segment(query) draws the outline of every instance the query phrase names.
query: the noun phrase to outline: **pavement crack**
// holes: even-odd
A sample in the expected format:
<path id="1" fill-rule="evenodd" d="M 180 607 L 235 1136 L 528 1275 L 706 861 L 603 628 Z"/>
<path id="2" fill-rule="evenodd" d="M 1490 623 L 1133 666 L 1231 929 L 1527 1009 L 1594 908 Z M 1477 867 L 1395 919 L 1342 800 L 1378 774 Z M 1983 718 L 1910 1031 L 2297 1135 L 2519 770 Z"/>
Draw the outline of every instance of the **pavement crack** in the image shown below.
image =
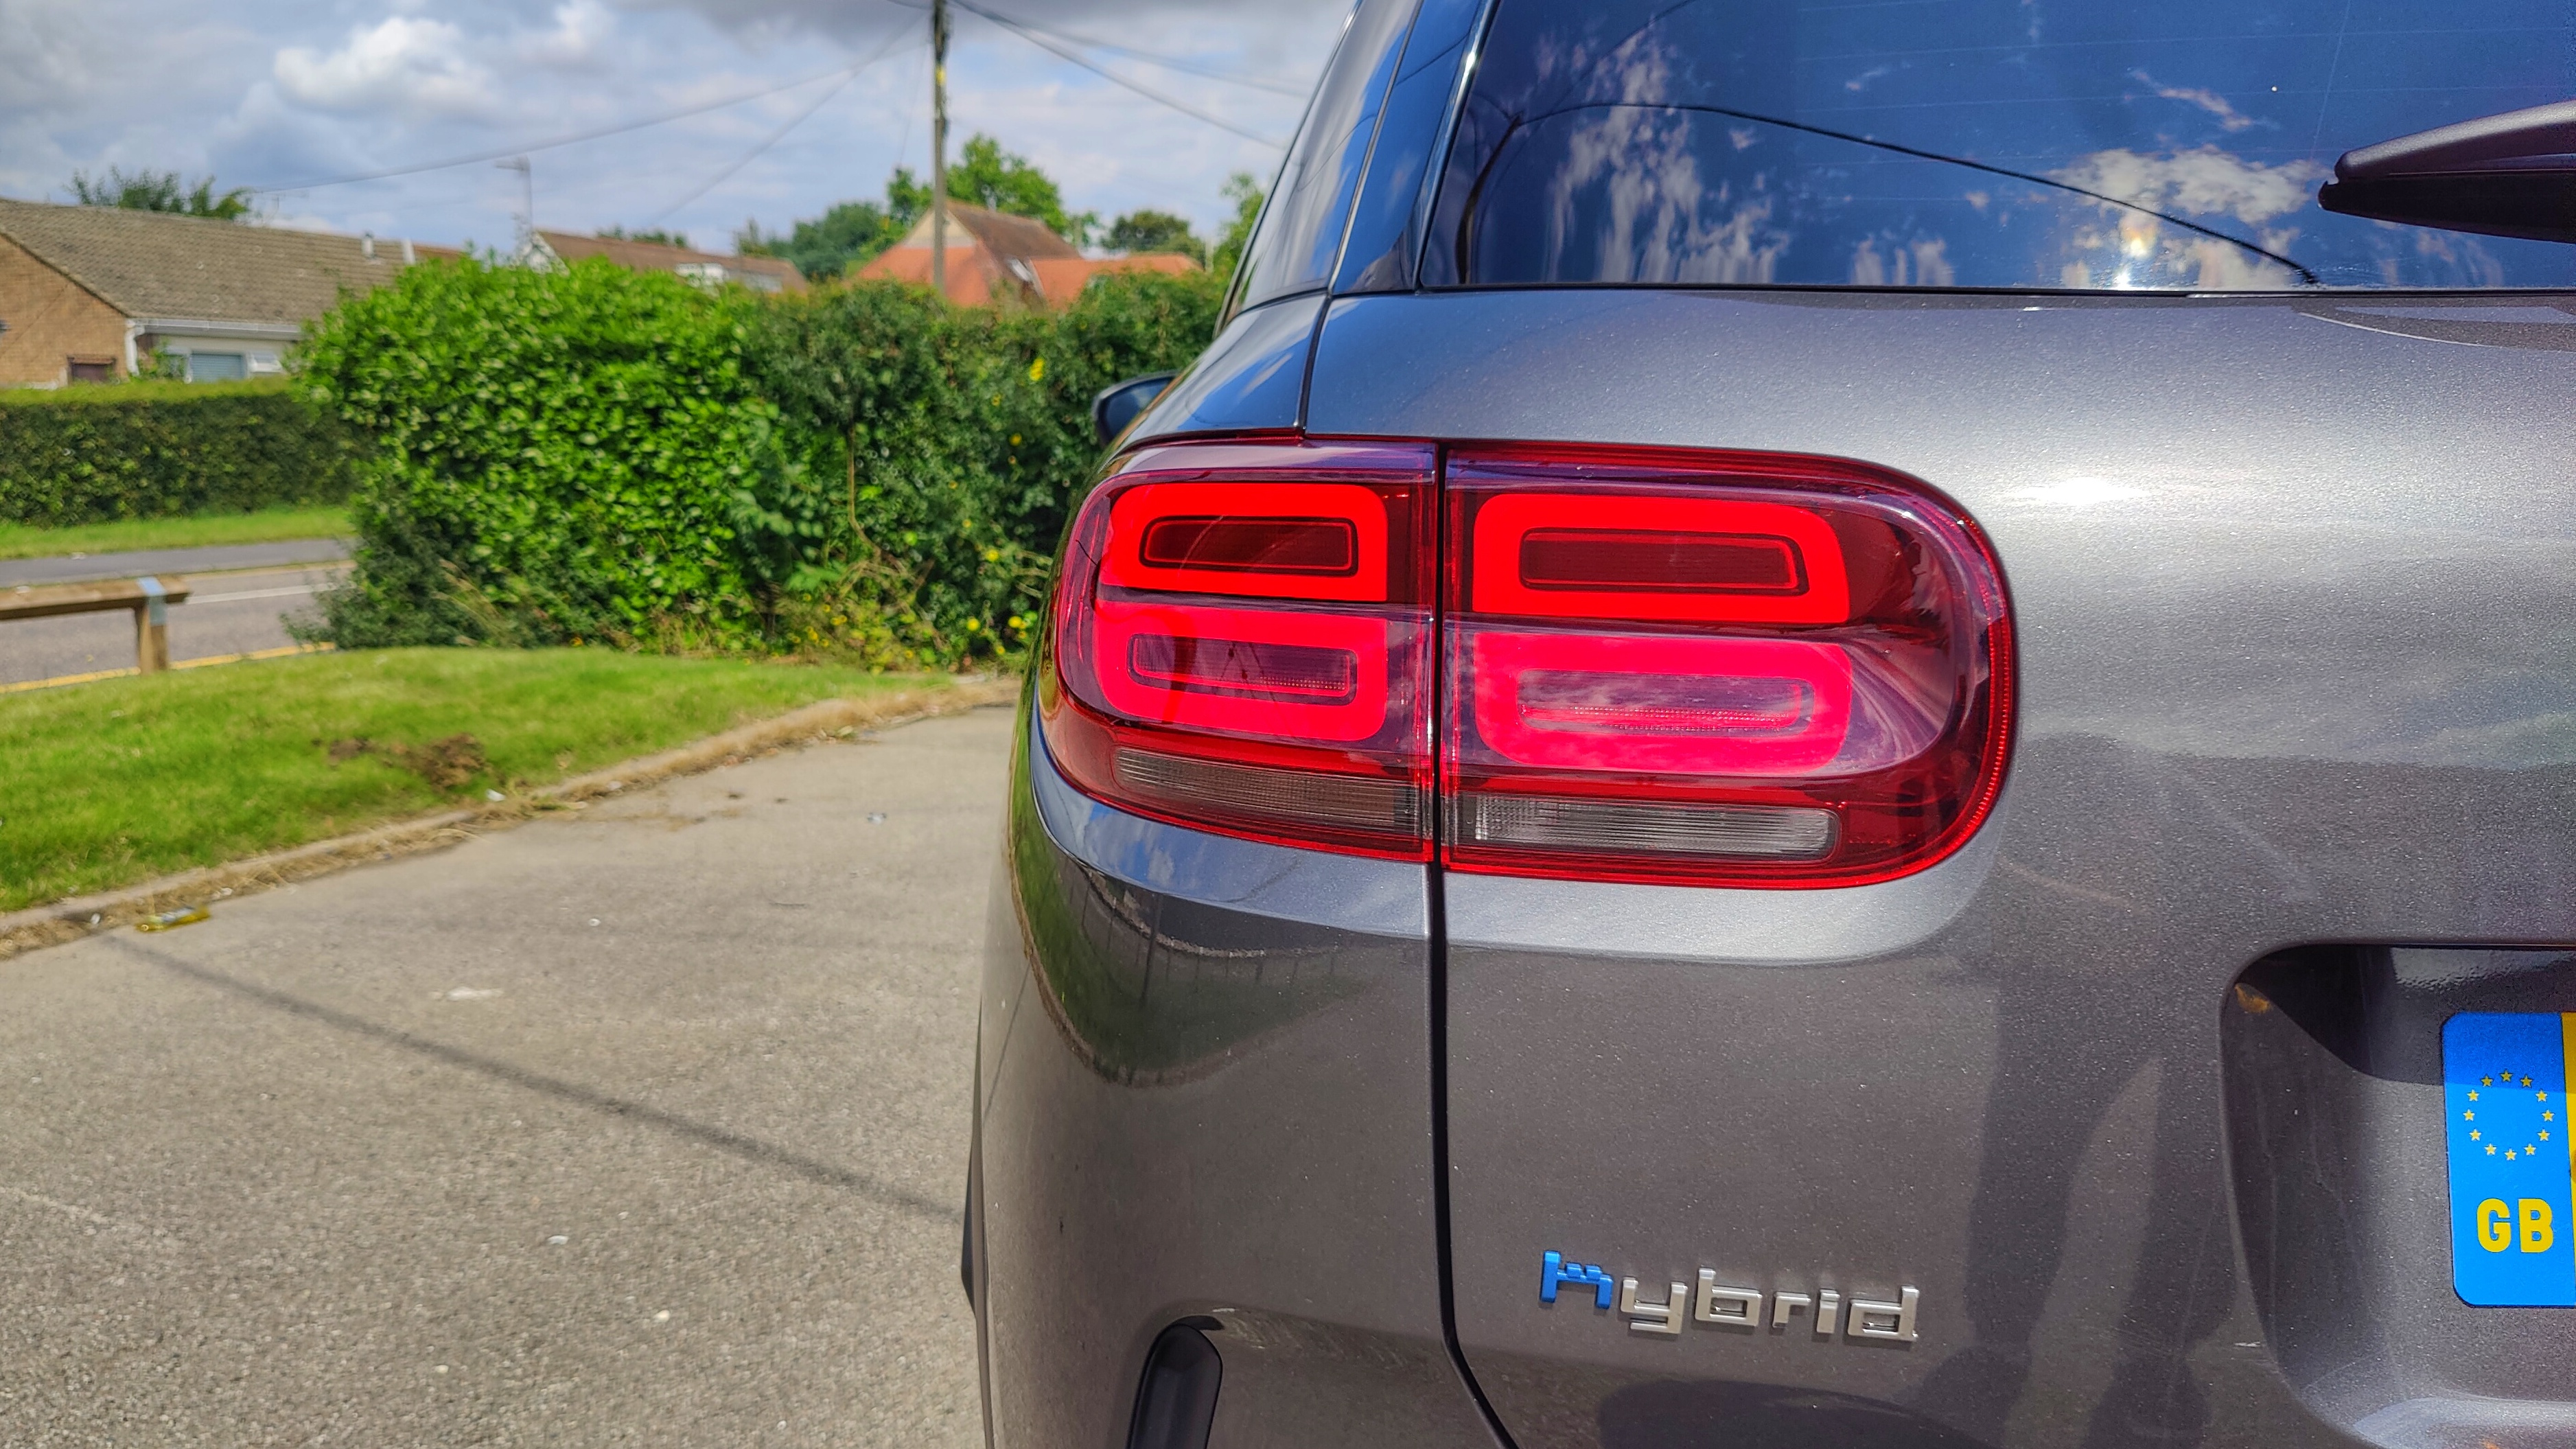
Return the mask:
<path id="1" fill-rule="evenodd" d="M 129 956 L 177 975 L 263 1006 L 610 1115 L 632 1119 L 751 1162 L 781 1169 L 819 1184 L 848 1191 L 914 1214 L 950 1224 L 963 1221 L 959 1207 L 753 1137 L 449 1045 L 284 992 L 195 965 L 129 940 L 110 937 L 106 944 Z"/>

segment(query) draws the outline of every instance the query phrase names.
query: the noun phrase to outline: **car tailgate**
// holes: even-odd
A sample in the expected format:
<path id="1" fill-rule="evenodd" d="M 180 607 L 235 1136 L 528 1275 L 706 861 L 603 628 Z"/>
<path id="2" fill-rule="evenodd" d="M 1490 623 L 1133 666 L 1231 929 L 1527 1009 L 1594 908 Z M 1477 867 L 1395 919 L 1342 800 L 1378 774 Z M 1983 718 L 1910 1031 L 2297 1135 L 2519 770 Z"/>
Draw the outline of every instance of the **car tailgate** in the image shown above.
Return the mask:
<path id="1" fill-rule="evenodd" d="M 1949 495 L 1983 525 L 2007 576 L 2018 660 L 2018 736 L 1998 809 L 1969 847 L 1917 876 L 1850 889 L 1762 891 L 1455 875 L 1443 878 L 1448 1239 L 1458 1345 L 1492 1410 L 1521 1444 L 2089 1442 L 2327 1443 L 2413 1403 L 2394 1442 L 2448 1443 L 2475 1426 L 2439 1404 L 2516 1397 L 2556 1413 L 2576 1317 L 2466 1308 L 2421 1271 L 2345 1252 L 2354 1281 L 2291 1294 L 2247 1271 L 2287 1240 L 2348 1237 L 2356 1192 L 2425 1260 L 2446 1262 L 2438 1083 L 2396 1083 L 2436 1123 L 2427 1149 L 2391 1148 L 2389 1175 L 2340 1195 L 2289 1191 L 2280 1165 L 2250 1161 L 2249 1113 L 2296 1114 L 2298 1096 L 2252 1104 L 2222 1070 L 2222 1034 L 2268 999 L 2239 977 L 2293 947 L 2562 942 L 2576 937 L 2576 488 L 2576 320 L 2547 297 L 2228 298 L 1550 289 L 1341 299 L 1319 337 L 1305 421 L 1312 435 L 1660 444 L 1837 455 L 1902 471 Z M 1920 1296 L 1912 1342 L 1772 1328 L 1652 1334 L 1581 1292 L 1540 1300 L 1546 1253 L 1664 1292 L 1699 1272 L 1770 1295 Z M 2428 1326 L 2350 1349 L 2355 1314 Z"/>

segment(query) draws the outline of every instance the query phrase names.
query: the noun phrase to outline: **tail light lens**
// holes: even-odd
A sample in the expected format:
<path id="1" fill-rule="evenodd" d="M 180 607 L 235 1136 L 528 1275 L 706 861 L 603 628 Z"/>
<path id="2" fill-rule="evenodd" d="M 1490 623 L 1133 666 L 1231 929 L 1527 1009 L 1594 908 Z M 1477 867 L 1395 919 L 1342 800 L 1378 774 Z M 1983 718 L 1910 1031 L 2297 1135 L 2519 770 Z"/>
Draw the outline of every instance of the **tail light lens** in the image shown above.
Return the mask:
<path id="1" fill-rule="evenodd" d="M 1975 831 L 1999 787 L 2008 737 L 2008 627 L 1999 575 L 1981 539 L 1957 512 L 1904 480 L 1849 462 L 1771 455 L 1492 448 L 1452 453 L 1444 480 L 1453 549 L 1446 596 L 1443 858 L 1455 869 L 1494 873 L 1769 886 L 1850 885 L 1920 870 Z"/>
<path id="2" fill-rule="evenodd" d="M 1086 499 L 1071 532 L 1053 620 L 1054 672 L 1040 702 L 1050 748 L 1067 776 L 1088 792 L 1139 813 L 1263 839 L 1411 859 L 1429 858 L 1434 463 L 1429 446 L 1283 442 L 1175 446 L 1136 454 Z"/>
<path id="3" fill-rule="evenodd" d="M 1429 445 L 1281 442 L 1175 445 L 1134 455 L 1087 499 L 1072 529 L 1040 699 L 1050 749 L 1069 778 L 1096 797 L 1160 818 L 1291 844 L 1419 859 L 1484 873 L 1784 887 L 1857 884 L 1920 870 L 1972 835 L 1999 790 L 2009 736 L 2009 626 L 1998 569 L 1970 522 L 1916 484 L 1859 464 L 1778 455 L 1503 447 L 1453 451 L 1439 483 Z"/>

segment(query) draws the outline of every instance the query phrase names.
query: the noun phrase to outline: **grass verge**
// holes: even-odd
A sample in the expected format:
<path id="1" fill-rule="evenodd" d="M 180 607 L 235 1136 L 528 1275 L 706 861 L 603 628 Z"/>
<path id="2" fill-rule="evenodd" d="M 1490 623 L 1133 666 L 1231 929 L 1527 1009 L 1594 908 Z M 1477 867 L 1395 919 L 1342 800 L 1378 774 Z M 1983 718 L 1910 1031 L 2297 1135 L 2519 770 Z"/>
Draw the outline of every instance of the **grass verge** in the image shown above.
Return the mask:
<path id="1" fill-rule="evenodd" d="M 2 912 L 342 834 L 393 819 L 551 782 L 817 701 L 920 687 L 926 680 L 839 667 L 629 655 L 592 649 L 518 651 L 410 649 L 301 656 L 0 697 L 0 908 Z M 473 751 L 451 744 L 457 735 L 472 735 Z"/>
<path id="2" fill-rule="evenodd" d="M 242 513 L 139 519 L 57 528 L 44 528 L 0 522 L 0 560 L 269 542 L 350 535 L 352 525 L 345 506 L 284 506 Z"/>

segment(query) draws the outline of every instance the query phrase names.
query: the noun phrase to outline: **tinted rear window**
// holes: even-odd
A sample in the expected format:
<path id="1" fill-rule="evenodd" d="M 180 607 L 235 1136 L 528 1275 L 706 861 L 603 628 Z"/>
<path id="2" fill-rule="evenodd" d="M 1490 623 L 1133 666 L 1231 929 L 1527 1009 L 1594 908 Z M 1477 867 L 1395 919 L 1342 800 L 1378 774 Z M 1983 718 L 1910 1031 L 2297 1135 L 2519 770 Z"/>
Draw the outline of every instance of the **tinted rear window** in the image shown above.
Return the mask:
<path id="1" fill-rule="evenodd" d="M 1423 273 L 1429 285 L 1623 283 L 2209 290 L 2564 287 L 2576 284 L 2576 247 L 2383 223 L 2324 212 L 2314 198 L 2342 151 L 2432 127 L 2576 96 L 2576 35 L 2564 1 L 2360 0 L 1915 0 L 1804 4 L 1757 0 L 1500 0 L 1440 187 Z"/>

